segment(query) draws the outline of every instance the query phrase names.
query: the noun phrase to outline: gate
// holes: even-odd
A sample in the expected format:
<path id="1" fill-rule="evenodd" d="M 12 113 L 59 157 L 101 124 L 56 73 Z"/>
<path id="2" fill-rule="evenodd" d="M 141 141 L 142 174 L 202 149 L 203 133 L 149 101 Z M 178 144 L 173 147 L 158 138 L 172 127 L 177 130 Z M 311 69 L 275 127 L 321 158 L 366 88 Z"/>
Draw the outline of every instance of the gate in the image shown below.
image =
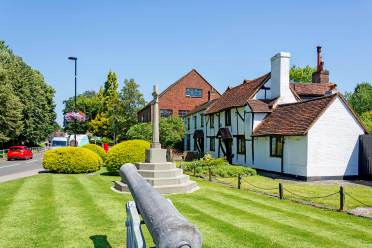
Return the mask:
<path id="1" fill-rule="evenodd" d="M 364 177 L 372 177 L 372 135 L 361 135 L 359 138 L 359 176 Z"/>

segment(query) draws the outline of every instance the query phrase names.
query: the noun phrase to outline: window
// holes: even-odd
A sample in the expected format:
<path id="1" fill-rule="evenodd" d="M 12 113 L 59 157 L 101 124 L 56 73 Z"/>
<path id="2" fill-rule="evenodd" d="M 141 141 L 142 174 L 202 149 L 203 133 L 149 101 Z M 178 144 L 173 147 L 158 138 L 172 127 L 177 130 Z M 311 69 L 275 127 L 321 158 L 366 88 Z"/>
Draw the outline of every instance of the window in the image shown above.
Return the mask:
<path id="1" fill-rule="evenodd" d="M 204 127 L 204 118 L 203 114 L 200 114 L 200 126 L 203 127 Z"/>
<path id="2" fill-rule="evenodd" d="M 182 118 L 183 117 L 185 117 L 188 113 L 190 111 L 186 110 L 179 110 L 178 112 L 178 116 Z"/>
<path id="3" fill-rule="evenodd" d="M 245 154 L 246 152 L 246 146 L 245 137 L 244 135 L 240 135 L 238 136 L 237 137 L 237 153 L 240 154 Z"/>
<path id="4" fill-rule="evenodd" d="M 282 137 L 273 136 L 271 137 L 270 138 L 270 156 L 275 157 L 282 157 L 283 153 L 283 148 L 284 138 Z"/>
<path id="5" fill-rule="evenodd" d="M 160 109 L 160 116 L 163 117 L 168 117 L 172 116 L 173 112 L 171 109 Z"/>
<path id="6" fill-rule="evenodd" d="M 225 126 L 230 126 L 231 124 L 231 110 L 229 109 L 230 110 L 226 110 L 225 113 Z"/>
<path id="7" fill-rule="evenodd" d="M 209 137 L 210 144 L 209 148 L 211 148 L 208 150 L 212 151 L 215 151 L 215 138 L 213 137 Z"/>
<path id="8" fill-rule="evenodd" d="M 191 97 L 201 98 L 202 96 L 202 89 L 194 88 L 186 88 L 186 96 Z"/>
<path id="9" fill-rule="evenodd" d="M 214 115 L 210 115 L 210 128 L 214 128 Z"/>
<path id="10" fill-rule="evenodd" d="M 197 116 L 193 116 L 194 129 L 197 129 Z"/>
<path id="11" fill-rule="evenodd" d="M 188 134 L 186 136 L 186 151 L 189 151 L 190 149 L 191 136 L 192 135 Z"/>
<path id="12" fill-rule="evenodd" d="M 190 130 L 190 118 L 187 118 L 187 130 Z"/>

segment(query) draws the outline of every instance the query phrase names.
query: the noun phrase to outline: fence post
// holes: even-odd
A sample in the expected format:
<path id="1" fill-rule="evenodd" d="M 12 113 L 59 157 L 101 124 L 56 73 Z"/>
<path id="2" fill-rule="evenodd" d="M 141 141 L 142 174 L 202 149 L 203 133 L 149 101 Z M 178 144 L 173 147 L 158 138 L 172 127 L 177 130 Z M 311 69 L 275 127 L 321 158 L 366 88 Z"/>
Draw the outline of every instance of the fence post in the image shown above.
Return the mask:
<path id="1" fill-rule="evenodd" d="M 212 177 L 211 168 L 209 165 L 208 169 L 209 175 L 209 181 L 212 181 Z"/>
<path id="2" fill-rule="evenodd" d="M 340 206 L 339 211 L 343 211 L 344 210 L 345 198 L 344 190 L 343 186 L 340 186 L 340 192 L 339 190 L 340 198 Z"/>
<path id="3" fill-rule="evenodd" d="M 279 183 L 279 199 L 283 199 L 283 187 L 282 183 Z"/>
<path id="4" fill-rule="evenodd" d="M 194 176 L 196 176 L 196 165 L 194 165 L 194 166 L 193 170 L 194 168 L 193 175 Z"/>
<path id="5" fill-rule="evenodd" d="M 242 177 L 241 174 L 238 174 L 238 189 L 241 189 L 241 181 Z"/>

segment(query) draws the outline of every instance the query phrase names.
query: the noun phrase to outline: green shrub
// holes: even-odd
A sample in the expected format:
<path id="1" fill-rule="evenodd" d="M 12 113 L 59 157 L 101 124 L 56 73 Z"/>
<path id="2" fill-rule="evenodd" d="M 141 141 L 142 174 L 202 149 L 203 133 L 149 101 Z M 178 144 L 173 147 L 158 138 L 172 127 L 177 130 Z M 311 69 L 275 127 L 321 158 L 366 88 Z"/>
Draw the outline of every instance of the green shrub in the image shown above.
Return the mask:
<path id="1" fill-rule="evenodd" d="M 145 159 L 145 150 L 150 148 L 150 142 L 143 140 L 129 140 L 116 145 L 109 150 L 105 163 L 107 170 L 111 173 L 117 173 L 123 164 L 128 163 L 143 162 Z"/>
<path id="2" fill-rule="evenodd" d="M 225 158 L 218 158 L 214 159 L 209 155 L 205 155 L 202 159 L 189 162 L 183 162 L 178 165 L 183 168 L 184 171 L 190 174 L 194 174 L 194 171 L 196 176 L 208 176 L 209 172 L 209 167 L 211 168 L 211 172 L 213 176 L 222 177 L 237 177 L 239 174 L 244 175 L 256 175 L 256 171 L 252 168 L 244 166 L 236 165 L 231 165 L 227 162 Z"/>
<path id="3" fill-rule="evenodd" d="M 82 147 L 90 150 L 94 152 L 99 156 L 100 156 L 103 161 L 103 163 L 106 159 L 106 153 L 102 147 L 94 144 L 89 144 L 82 146 Z"/>
<path id="4" fill-rule="evenodd" d="M 85 148 L 75 147 L 63 147 L 46 151 L 44 155 L 42 164 L 44 168 L 52 172 L 59 173 L 73 174 L 78 173 L 85 173 L 94 172 L 99 170 L 103 163 L 102 159 L 94 152 L 90 150 Z"/>

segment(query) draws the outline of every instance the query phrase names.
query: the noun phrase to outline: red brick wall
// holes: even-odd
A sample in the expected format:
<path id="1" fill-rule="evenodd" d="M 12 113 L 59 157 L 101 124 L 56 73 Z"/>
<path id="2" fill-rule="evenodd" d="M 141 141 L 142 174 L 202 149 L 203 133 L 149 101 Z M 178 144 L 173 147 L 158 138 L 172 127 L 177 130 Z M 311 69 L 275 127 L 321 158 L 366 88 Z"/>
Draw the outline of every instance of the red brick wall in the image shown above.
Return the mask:
<path id="1" fill-rule="evenodd" d="M 178 110 L 186 110 L 190 111 L 195 107 L 207 101 L 208 99 L 208 91 L 211 91 L 211 99 L 214 99 L 220 96 L 219 93 L 214 90 L 212 86 L 207 83 L 195 70 L 192 70 L 182 78 L 173 86 L 167 90 L 164 94 L 159 97 L 159 109 L 171 109 L 173 112 L 173 116 L 178 116 Z M 197 88 L 202 89 L 202 98 L 187 97 L 185 93 L 186 93 L 186 88 Z M 141 116 L 143 116 L 151 110 L 150 106 L 149 106 L 138 113 L 139 117 L 139 121 L 141 121 Z M 151 121 L 149 120 L 145 120 L 147 117 L 142 118 L 146 121 Z"/>

